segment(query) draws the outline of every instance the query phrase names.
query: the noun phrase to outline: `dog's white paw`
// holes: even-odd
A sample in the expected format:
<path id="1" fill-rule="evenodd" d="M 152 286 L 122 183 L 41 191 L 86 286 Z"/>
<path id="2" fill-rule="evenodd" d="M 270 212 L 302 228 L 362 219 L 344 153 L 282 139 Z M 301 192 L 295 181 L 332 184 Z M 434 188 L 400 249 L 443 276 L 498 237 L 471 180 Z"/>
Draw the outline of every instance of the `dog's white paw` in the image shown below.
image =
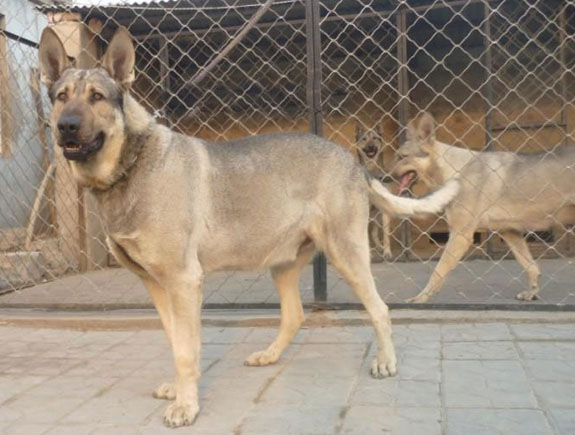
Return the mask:
<path id="1" fill-rule="evenodd" d="M 425 294 L 421 293 L 416 296 L 412 298 L 407 299 L 405 302 L 408 303 L 424 303 L 428 301 L 429 300 L 429 296 Z"/>
<path id="2" fill-rule="evenodd" d="M 527 301 L 531 301 L 536 300 L 538 299 L 537 292 L 538 291 L 526 290 L 528 291 L 524 291 L 517 294 L 516 297 L 518 300 Z"/>
<path id="3" fill-rule="evenodd" d="M 371 377 L 378 379 L 382 379 L 387 377 L 394 376 L 397 374 L 396 362 L 395 358 L 390 358 L 389 361 L 381 362 L 380 363 L 377 358 L 373 360 L 371 370 Z"/>
<path id="4" fill-rule="evenodd" d="M 280 356 L 274 352 L 267 350 L 263 351 L 255 352 L 248 356 L 244 362 L 245 366 L 264 366 L 276 363 Z"/>
<path id="5" fill-rule="evenodd" d="M 166 426 L 173 428 L 194 424 L 193 423 L 199 412 L 199 407 L 197 403 L 178 403 L 177 401 L 169 405 L 164 414 L 164 422 Z"/>
<path id="6" fill-rule="evenodd" d="M 393 255 L 390 249 L 385 249 L 383 253 L 383 257 L 385 261 L 389 261 L 392 260 L 393 256 Z"/>
<path id="7" fill-rule="evenodd" d="M 175 383 L 171 382 L 167 382 L 160 385 L 154 392 L 153 397 L 160 399 L 172 400 L 176 398 L 176 387 Z"/>

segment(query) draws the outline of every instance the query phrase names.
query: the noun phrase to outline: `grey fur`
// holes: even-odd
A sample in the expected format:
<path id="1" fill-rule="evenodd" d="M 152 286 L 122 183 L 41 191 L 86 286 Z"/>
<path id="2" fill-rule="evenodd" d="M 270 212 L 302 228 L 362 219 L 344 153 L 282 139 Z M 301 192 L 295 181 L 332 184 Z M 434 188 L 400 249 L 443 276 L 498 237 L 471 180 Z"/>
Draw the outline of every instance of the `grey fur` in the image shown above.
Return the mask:
<path id="1" fill-rule="evenodd" d="M 165 423 L 172 427 L 192 424 L 198 412 L 197 380 L 199 376 L 200 318 L 203 279 L 206 273 L 227 269 L 270 269 L 280 296 L 282 317 L 278 336 L 266 350 L 249 355 L 247 365 L 264 365 L 276 362 L 301 325 L 303 314 L 298 285 L 300 272 L 311 258 L 316 248 L 323 250 L 367 308 L 377 334 L 378 350 L 370 372 L 376 378 L 396 374 L 396 359 L 391 337 L 391 326 L 387 308 L 379 296 L 370 269 L 367 230 L 370 199 L 393 214 L 409 215 L 437 212 L 450 202 L 457 190 L 455 185 L 446 186 L 422 201 L 394 196 L 376 180 L 366 178 L 364 171 L 346 150 L 324 139 L 308 134 L 280 134 L 252 137 L 228 142 L 212 143 L 175 133 L 157 123 L 126 91 L 133 79 L 134 57 L 132 42 L 126 29 L 119 28 L 103 60 L 108 69 L 78 76 L 76 87 L 88 90 L 87 84 L 124 90 L 121 106 L 102 99 L 91 101 L 89 90 L 66 101 L 55 101 L 51 126 L 56 127 L 59 113 L 67 111 L 91 120 L 89 126 L 81 125 L 86 137 L 97 137 L 103 132 L 106 140 L 101 150 L 84 161 L 71 161 L 71 168 L 78 181 L 93 191 L 98 203 L 111 251 L 123 265 L 141 277 L 150 292 L 172 345 L 177 375 L 175 382 L 163 384 L 154 392 L 157 398 L 175 399 L 164 414 Z M 48 27 L 43 33 L 40 50 L 45 82 L 50 86 L 58 80 L 67 60 L 59 41 Z M 62 142 L 54 127 L 55 142 Z"/>

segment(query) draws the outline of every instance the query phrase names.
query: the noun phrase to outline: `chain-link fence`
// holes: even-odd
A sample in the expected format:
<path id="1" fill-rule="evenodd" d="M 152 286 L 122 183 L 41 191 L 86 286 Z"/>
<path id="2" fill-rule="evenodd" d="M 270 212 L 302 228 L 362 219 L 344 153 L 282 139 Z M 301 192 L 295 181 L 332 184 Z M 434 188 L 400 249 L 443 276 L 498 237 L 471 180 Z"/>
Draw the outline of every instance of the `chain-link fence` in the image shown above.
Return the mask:
<path id="1" fill-rule="evenodd" d="M 475 151 L 540 152 L 541 163 L 557 155 L 562 146 L 573 142 L 575 119 L 573 75 L 575 60 L 575 5 L 572 1 L 472 0 L 451 1 L 287 0 L 268 1 L 230 0 L 131 2 L 117 4 L 108 0 L 61 3 L 3 0 L 0 9 L 0 98 L 1 116 L 0 199 L 0 293 L 3 306 L 148 306 L 146 294 L 136 278 L 116 266 L 106 249 L 93 199 L 75 185 L 63 160 L 54 152 L 46 120 L 51 109 L 38 80 L 37 43 L 43 26 L 52 25 L 78 66 L 92 67 L 117 27 L 124 24 L 132 34 L 137 45 L 137 70 L 133 93 L 163 123 L 176 130 L 206 139 L 219 140 L 278 131 L 313 131 L 349 149 L 369 171 L 396 188 L 389 176 L 411 119 L 419 118 L 424 111 L 432 113 L 437 123 L 436 139 L 441 143 Z M 374 209 L 369 233 L 377 288 L 388 302 L 399 303 L 423 290 L 449 240 L 449 227 L 444 217 L 404 221 L 388 218 Z M 515 294 L 527 289 L 532 263 L 522 267 L 513 259 L 508 246 L 493 228 L 479 226 L 473 230 L 470 249 L 444 283 L 442 292 L 430 300 L 433 306 L 485 306 L 526 307 L 528 303 L 515 301 Z M 528 306 L 575 307 L 575 271 L 571 264 L 575 241 L 569 220 L 560 220 L 550 229 L 536 227 L 521 233 L 541 270 L 539 299 Z M 257 306 L 278 303 L 270 278 L 263 273 L 218 273 L 207 280 L 205 303 L 212 306 Z M 305 271 L 302 281 L 303 302 L 312 303 L 327 295 L 327 303 L 344 305 L 356 302 L 337 273 L 319 259 Z M 430 167 L 439 181 L 446 156 L 436 152 Z M 493 175 L 520 192 L 522 180 L 502 176 L 494 165 Z M 410 190 L 417 196 L 427 191 L 422 175 Z M 469 165 L 456 170 L 464 178 L 471 169 Z M 571 169 L 565 161 L 564 175 L 568 181 Z"/>

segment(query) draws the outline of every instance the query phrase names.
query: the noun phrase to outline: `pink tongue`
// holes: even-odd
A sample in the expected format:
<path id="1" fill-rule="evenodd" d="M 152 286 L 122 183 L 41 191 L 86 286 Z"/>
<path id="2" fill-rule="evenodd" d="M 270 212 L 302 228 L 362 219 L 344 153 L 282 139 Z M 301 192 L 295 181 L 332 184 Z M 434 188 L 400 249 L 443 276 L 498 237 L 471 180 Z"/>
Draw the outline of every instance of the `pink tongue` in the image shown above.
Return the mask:
<path id="1" fill-rule="evenodd" d="M 402 194 L 409 186 L 415 174 L 413 172 L 409 172 L 402 176 L 400 182 L 398 189 L 398 194 Z"/>

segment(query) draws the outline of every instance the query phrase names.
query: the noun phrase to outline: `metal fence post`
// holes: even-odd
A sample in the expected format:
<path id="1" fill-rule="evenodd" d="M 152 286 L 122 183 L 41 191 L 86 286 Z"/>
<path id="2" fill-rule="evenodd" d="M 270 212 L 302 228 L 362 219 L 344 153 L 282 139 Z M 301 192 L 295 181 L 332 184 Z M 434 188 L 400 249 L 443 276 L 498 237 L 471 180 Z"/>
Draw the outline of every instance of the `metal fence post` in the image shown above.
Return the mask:
<path id="1" fill-rule="evenodd" d="M 407 11 L 401 8 L 396 17 L 396 26 L 398 34 L 397 50 L 398 68 L 398 86 L 400 98 L 398 106 L 398 120 L 401 128 L 400 139 L 400 143 L 404 142 L 406 138 L 406 128 L 408 123 L 409 113 L 409 84 L 408 65 L 407 42 Z M 403 220 L 401 224 L 401 243 L 403 252 L 402 257 L 405 261 L 411 260 L 411 224 L 409 220 Z"/>
<path id="2" fill-rule="evenodd" d="M 319 136 L 323 136 L 323 125 L 321 101 L 321 86 L 322 82 L 321 67 L 320 16 L 319 0 L 306 0 L 306 44 L 307 66 L 307 101 L 309 113 L 310 132 Z M 314 260 L 314 269 L 313 273 L 314 281 L 314 298 L 315 302 L 323 302 L 327 301 L 327 268 L 326 259 L 323 253 L 319 253 Z"/>

